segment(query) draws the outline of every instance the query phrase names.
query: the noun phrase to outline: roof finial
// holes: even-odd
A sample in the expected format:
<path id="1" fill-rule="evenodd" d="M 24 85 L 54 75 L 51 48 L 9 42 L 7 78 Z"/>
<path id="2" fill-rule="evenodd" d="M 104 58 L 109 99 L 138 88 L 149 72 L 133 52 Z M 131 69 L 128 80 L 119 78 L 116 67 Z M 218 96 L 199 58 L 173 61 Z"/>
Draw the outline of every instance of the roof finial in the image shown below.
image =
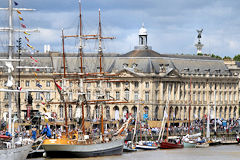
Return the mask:
<path id="1" fill-rule="evenodd" d="M 144 21 L 142 24 L 142 28 L 144 28 Z"/>

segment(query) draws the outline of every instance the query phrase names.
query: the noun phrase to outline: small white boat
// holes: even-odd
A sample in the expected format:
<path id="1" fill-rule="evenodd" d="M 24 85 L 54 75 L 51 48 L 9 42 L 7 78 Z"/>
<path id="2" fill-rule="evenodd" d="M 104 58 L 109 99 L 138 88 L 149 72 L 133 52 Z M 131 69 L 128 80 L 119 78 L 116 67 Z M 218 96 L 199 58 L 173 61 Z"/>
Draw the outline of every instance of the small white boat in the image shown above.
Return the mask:
<path id="1" fill-rule="evenodd" d="M 196 146 L 196 142 L 192 141 L 185 142 L 184 140 L 183 145 L 184 143 L 184 148 L 195 148 Z"/>
<path id="2" fill-rule="evenodd" d="M 155 150 L 159 148 L 158 147 L 156 143 L 157 142 L 149 141 L 142 141 L 138 142 L 138 144 L 136 146 L 137 149 L 151 150 Z"/>
<path id="3" fill-rule="evenodd" d="M 196 148 L 208 148 L 209 147 L 209 143 L 197 143 L 196 146 Z"/>

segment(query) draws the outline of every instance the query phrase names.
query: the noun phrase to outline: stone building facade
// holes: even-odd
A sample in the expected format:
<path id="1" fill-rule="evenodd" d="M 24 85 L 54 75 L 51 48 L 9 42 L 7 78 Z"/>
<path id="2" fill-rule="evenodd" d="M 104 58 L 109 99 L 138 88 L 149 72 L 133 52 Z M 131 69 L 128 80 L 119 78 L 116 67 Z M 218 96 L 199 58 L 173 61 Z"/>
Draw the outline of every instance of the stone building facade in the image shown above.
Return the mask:
<path id="1" fill-rule="evenodd" d="M 197 119 L 201 119 L 207 115 L 209 106 L 209 112 L 212 118 L 215 116 L 220 119 L 239 118 L 239 77 L 236 70 L 230 70 L 223 61 L 209 57 L 203 56 L 168 54 L 160 54 L 154 51 L 147 44 L 147 31 L 143 26 L 139 32 L 139 46 L 136 46 L 134 50 L 124 54 L 106 54 L 102 60 L 103 66 L 103 70 L 113 77 L 101 82 L 97 80 L 92 83 L 84 83 L 83 89 L 88 100 L 97 99 L 98 95 L 104 94 L 105 98 L 123 102 L 114 104 L 104 104 L 104 119 L 109 120 L 116 120 L 124 118 L 130 113 L 136 115 L 138 109 L 140 119 L 143 119 L 144 114 L 150 120 L 162 120 L 165 106 L 169 106 L 169 112 L 170 118 L 178 121 L 184 124 L 188 119 L 189 107 L 190 109 L 191 120 Z M 51 90 L 54 92 L 44 92 L 44 96 L 47 101 L 57 102 L 61 102 L 54 80 L 55 79 L 61 80 L 59 73 L 63 74 L 63 61 L 61 53 L 40 53 L 32 55 L 26 53 L 20 57 L 25 61 L 21 62 L 21 66 L 32 66 L 30 55 L 38 60 L 37 66 L 39 67 L 38 71 L 30 67 L 20 67 L 20 86 L 24 89 Z M 78 54 L 66 53 L 66 71 L 70 76 L 67 77 L 67 88 L 68 100 L 72 102 L 77 102 L 80 90 L 80 82 L 75 79 L 81 79 L 80 72 L 80 59 Z M 99 56 L 92 54 L 85 54 L 83 58 L 84 65 L 83 69 L 85 73 L 99 72 Z M 85 118 L 88 120 L 96 120 L 100 118 L 101 111 L 99 106 L 95 104 L 85 105 Z M 56 114 L 57 121 L 64 121 L 64 104 L 53 103 L 46 106 L 47 112 Z M 38 111 L 44 113 L 43 95 L 39 92 L 32 92 L 33 102 L 33 109 Z M 8 97 L 6 93 L 0 91 L 0 117 L 6 120 L 8 105 Z M 76 103 L 68 104 L 68 117 L 72 120 L 81 117 L 81 107 Z M 6 69 L 3 64 L 0 64 L 0 88 L 4 88 L 7 78 Z M 27 98 L 27 93 L 21 93 L 21 110 L 26 110 Z M 17 83 L 18 77 L 18 69 L 16 69 L 14 77 Z M 26 118 L 26 112 L 21 112 L 22 119 Z M 40 89 L 36 84 L 36 78 L 41 85 Z M 13 111 L 17 113 L 17 101 Z M 61 81 L 57 81 L 58 85 L 62 85 Z M 95 78 L 93 75 L 86 78 Z M 70 75 L 78 75 L 78 78 L 72 76 Z M 1 54 L 3 58 L 7 55 Z M 16 101 L 15 96 L 12 101 Z M 36 71 L 37 76 L 33 75 Z"/>

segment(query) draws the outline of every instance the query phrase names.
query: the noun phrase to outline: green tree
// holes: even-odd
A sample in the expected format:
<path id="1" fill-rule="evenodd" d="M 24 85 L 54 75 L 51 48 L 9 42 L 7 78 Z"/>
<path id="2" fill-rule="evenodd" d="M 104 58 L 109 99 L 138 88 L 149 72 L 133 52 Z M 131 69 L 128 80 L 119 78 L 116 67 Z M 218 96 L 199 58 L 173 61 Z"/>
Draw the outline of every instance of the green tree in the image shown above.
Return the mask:
<path id="1" fill-rule="evenodd" d="M 240 61 L 240 54 L 236 55 L 235 55 L 233 59 L 235 61 Z"/>
<path id="2" fill-rule="evenodd" d="M 232 58 L 228 56 L 224 56 L 223 60 L 232 60 Z"/>

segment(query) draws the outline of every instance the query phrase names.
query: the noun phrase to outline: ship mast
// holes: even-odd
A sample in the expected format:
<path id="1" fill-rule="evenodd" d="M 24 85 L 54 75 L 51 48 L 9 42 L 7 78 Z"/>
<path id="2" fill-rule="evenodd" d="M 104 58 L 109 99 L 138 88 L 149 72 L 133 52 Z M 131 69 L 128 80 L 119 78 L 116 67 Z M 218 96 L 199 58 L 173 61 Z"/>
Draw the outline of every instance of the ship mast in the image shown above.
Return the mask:
<path id="1" fill-rule="evenodd" d="M 189 115 L 188 119 L 189 117 L 188 124 L 188 134 L 190 134 L 190 126 L 191 122 L 190 124 L 191 110 L 191 85 L 192 77 L 190 77 L 190 81 L 189 86 L 190 84 L 189 88 L 190 86 L 189 95 L 189 112 L 188 117 Z"/>
<path id="2" fill-rule="evenodd" d="M 62 28 L 62 46 L 63 60 L 64 74 L 63 83 L 63 87 L 65 87 L 66 77 L 66 66 L 65 62 L 66 64 L 65 59 L 65 55 L 64 40 L 65 37 L 64 36 L 64 31 Z M 68 123 L 67 110 L 67 106 L 66 101 L 63 97 L 64 102 L 65 114 L 65 124 L 66 136 L 68 136 Z"/>
<path id="3" fill-rule="evenodd" d="M 9 0 L 8 3 L 8 8 L 0 8 L 0 10 L 8 10 L 8 27 L 4 28 L 0 28 L 0 31 L 3 32 L 8 32 L 8 59 L 1 59 L 1 61 L 5 61 L 6 65 L 8 69 L 8 79 L 7 83 L 8 91 L 3 91 L 6 92 L 7 92 L 9 101 L 9 108 L 8 112 L 9 112 L 8 130 L 11 134 L 12 117 L 11 119 L 12 113 L 12 105 L 11 107 L 12 101 L 12 93 L 17 91 L 13 91 L 13 70 L 14 70 L 12 62 L 18 62 L 21 60 L 13 59 L 14 47 L 14 32 L 25 32 L 23 31 L 34 32 L 39 30 L 20 30 L 14 29 L 13 22 L 13 11 L 18 11 L 16 10 L 23 11 L 32 11 L 35 9 L 17 8 L 19 9 L 13 8 L 13 5 L 12 0 Z M 19 111 L 17 112 L 20 112 L 20 108 L 18 108 Z M 20 119 L 20 114 L 19 117 Z"/>

